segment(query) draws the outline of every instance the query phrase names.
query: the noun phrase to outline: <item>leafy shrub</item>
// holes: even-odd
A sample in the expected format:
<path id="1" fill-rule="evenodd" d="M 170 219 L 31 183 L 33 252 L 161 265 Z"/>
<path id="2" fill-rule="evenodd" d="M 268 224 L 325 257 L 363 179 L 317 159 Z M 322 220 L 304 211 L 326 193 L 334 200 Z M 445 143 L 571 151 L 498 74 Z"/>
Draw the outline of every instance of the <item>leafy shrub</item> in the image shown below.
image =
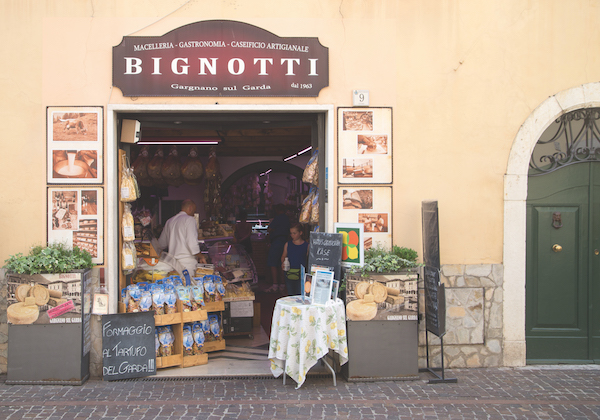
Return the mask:
<path id="1" fill-rule="evenodd" d="M 55 243 L 45 246 L 34 246 L 26 257 L 21 252 L 14 255 L 5 260 L 5 267 L 9 272 L 13 272 L 19 274 L 62 273 L 70 272 L 80 269 L 87 269 L 93 266 L 91 254 L 74 246 L 70 249 L 65 243 Z"/>
<path id="2" fill-rule="evenodd" d="M 348 270 L 350 274 L 359 273 L 363 274 L 372 273 L 378 273 L 395 272 L 417 267 L 422 265 L 416 262 L 418 255 L 416 251 L 410 248 L 394 246 L 391 251 L 380 246 L 377 246 L 365 251 L 364 262 L 363 267 L 353 266 Z"/>

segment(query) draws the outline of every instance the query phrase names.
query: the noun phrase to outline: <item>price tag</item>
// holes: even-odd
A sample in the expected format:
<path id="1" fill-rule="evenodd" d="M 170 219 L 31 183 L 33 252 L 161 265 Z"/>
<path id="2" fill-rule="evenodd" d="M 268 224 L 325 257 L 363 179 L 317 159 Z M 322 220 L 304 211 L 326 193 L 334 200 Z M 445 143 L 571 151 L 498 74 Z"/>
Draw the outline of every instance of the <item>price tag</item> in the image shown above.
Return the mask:
<path id="1" fill-rule="evenodd" d="M 353 90 L 353 106 L 369 106 L 369 91 L 367 90 Z"/>

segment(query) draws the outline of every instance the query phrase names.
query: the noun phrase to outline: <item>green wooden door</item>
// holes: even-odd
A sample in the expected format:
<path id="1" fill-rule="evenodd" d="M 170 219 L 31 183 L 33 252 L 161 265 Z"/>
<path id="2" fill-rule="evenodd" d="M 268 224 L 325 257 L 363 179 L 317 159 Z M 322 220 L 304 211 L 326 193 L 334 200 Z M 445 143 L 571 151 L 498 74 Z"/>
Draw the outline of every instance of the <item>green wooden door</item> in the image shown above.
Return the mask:
<path id="1" fill-rule="evenodd" d="M 600 168 L 598 164 L 583 163 L 566 167 L 550 174 L 529 178 L 527 209 L 527 269 L 526 292 L 526 339 L 528 363 L 550 363 L 554 362 L 571 363 L 591 362 L 600 359 L 600 284 L 597 277 L 600 273 L 600 256 L 595 255 L 595 250 L 600 250 L 600 221 L 597 216 L 600 209 Z"/>

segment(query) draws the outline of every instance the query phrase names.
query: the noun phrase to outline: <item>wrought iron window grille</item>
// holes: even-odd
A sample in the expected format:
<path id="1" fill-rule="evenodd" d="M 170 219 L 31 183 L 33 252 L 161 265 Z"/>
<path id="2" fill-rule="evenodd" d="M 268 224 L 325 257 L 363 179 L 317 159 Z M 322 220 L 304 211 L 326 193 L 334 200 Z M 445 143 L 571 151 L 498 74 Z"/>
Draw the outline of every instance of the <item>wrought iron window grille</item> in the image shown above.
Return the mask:
<path id="1" fill-rule="evenodd" d="M 547 140 L 543 138 L 552 133 L 552 126 L 546 131 L 535 147 L 530 160 L 529 176 L 537 176 L 547 174 L 569 165 L 579 163 L 600 161 L 600 130 L 597 123 L 600 118 L 600 108 L 589 108 L 574 111 L 564 114 L 556 120 L 554 126 L 558 125 L 555 133 Z"/>

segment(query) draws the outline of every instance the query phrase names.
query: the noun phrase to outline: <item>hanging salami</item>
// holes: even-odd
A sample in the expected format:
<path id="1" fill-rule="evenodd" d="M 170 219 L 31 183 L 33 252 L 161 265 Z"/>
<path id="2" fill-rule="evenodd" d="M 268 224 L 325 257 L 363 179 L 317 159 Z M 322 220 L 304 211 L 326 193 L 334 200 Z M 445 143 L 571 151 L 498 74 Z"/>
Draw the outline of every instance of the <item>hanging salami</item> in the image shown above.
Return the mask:
<path id="1" fill-rule="evenodd" d="M 150 162 L 149 151 L 149 146 L 143 146 L 138 156 L 132 165 L 132 168 L 139 184 L 143 186 L 152 186 L 153 182 L 148 172 L 148 163 Z"/>
<path id="2" fill-rule="evenodd" d="M 165 186 L 166 182 L 163 180 L 161 172 L 162 166 L 164 159 L 164 153 L 162 148 L 158 148 L 154 156 L 150 161 L 147 166 L 148 175 L 153 180 L 153 185 L 158 186 Z"/>

